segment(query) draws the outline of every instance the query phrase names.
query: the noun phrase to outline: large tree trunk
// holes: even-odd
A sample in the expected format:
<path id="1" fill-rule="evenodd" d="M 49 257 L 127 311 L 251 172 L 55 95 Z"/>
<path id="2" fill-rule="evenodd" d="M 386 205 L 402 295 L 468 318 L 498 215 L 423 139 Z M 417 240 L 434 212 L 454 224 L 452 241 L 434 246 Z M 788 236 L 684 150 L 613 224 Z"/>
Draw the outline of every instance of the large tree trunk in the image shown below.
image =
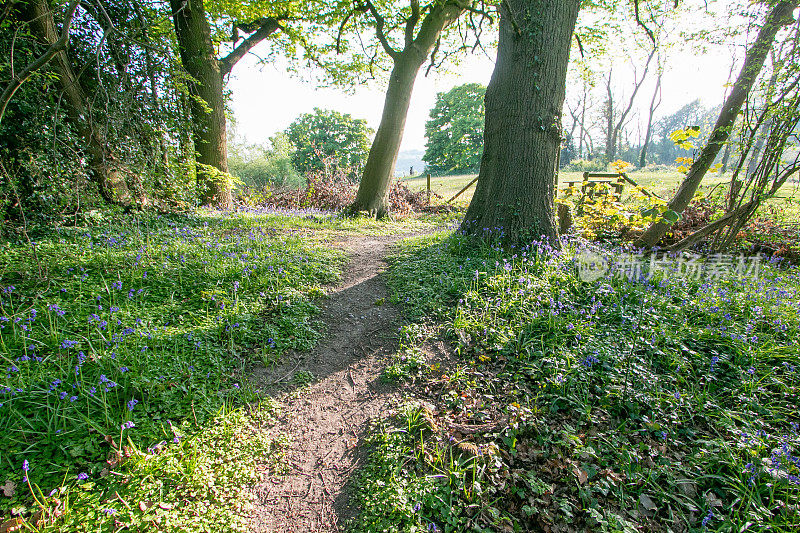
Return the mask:
<path id="1" fill-rule="evenodd" d="M 708 141 L 692 165 L 677 192 L 668 205 L 668 209 L 680 213 L 686 209 L 721 149 L 728 139 L 740 110 L 761 70 L 777 33 L 784 26 L 793 22 L 793 12 L 799 4 L 798 0 L 780 0 L 770 11 L 753 45 L 748 49 L 743 67 L 736 81 L 724 103 Z M 670 227 L 668 223 L 659 221 L 652 224 L 636 242 L 635 246 L 642 248 L 652 248 Z"/>
<path id="2" fill-rule="evenodd" d="M 380 124 L 370 150 L 355 202 L 350 208 L 351 212 L 365 211 L 379 219 L 388 214 L 388 192 L 403 134 L 415 80 L 422 63 L 421 58 L 413 57 L 403 54 L 396 62 L 391 74 Z"/>
<path id="3" fill-rule="evenodd" d="M 210 29 L 202 0 L 170 0 L 172 13 L 182 64 L 192 79 L 189 83 L 189 91 L 192 97 L 190 103 L 193 126 L 193 135 L 196 153 L 197 177 L 203 203 L 213 205 L 221 209 L 229 209 L 232 204 L 231 185 L 226 175 L 228 171 L 227 158 L 225 105 L 223 93 L 223 81 L 219 63 L 212 44 Z"/>
<path id="4" fill-rule="evenodd" d="M 571 41 L 581 0 L 509 0 L 501 4 L 499 45 L 496 65 L 486 93 L 486 122 L 484 136 L 484 151 L 476 190 L 461 226 L 463 232 L 483 238 L 498 238 L 508 244 L 522 244 L 543 236 L 558 246 L 557 228 L 553 211 L 561 133 L 561 118 Z"/>
<path id="5" fill-rule="evenodd" d="M 424 13 L 420 13 L 419 3 L 411 0 L 413 16 L 406 21 L 403 51 L 393 49 L 384 31 L 384 21 L 373 5 L 368 3 L 370 13 L 376 23 L 377 36 L 384 50 L 392 59 L 394 64 L 390 79 L 380 125 L 369 152 L 355 202 L 346 210 L 353 214 L 365 211 L 379 219 L 389 212 L 388 198 L 389 188 L 402 138 L 414 83 L 419 70 L 433 49 L 444 29 L 458 19 L 467 7 L 466 3 L 452 2 L 433 3 Z M 414 32 L 419 22 L 419 29 L 415 38 Z"/>
<path id="6" fill-rule="evenodd" d="M 91 176 L 98 185 L 100 193 L 106 201 L 127 207 L 134 203 L 134 198 L 124 178 L 126 170 L 115 156 L 98 129 L 92 121 L 91 106 L 80 80 L 75 76 L 67 54 L 61 49 L 53 58 L 52 67 L 58 77 L 59 85 L 62 91 L 67 117 L 84 141 Z M 47 2 L 43 0 L 33 0 L 22 4 L 22 12 L 29 25 L 30 31 L 37 39 L 50 46 L 59 39 L 52 13 Z"/>

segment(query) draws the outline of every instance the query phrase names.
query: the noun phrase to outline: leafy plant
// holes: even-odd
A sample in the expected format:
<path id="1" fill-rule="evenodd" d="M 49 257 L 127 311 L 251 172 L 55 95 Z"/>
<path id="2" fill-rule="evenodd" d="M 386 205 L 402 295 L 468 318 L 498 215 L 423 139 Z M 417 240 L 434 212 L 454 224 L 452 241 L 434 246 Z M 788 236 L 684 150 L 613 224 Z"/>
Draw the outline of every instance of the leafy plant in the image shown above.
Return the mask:
<path id="1" fill-rule="evenodd" d="M 147 523 L 184 529 L 207 529 L 215 521 L 237 523 L 231 516 L 241 499 L 243 485 L 256 477 L 252 456 L 277 449 L 278 443 L 255 436 L 251 443 L 239 442 L 256 416 L 270 417 L 276 408 L 241 374 L 245 365 L 263 358 L 277 358 L 288 349 L 308 350 L 319 334 L 312 318 L 317 309 L 309 299 L 336 276 L 341 255 L 323 248 L 307 238 L 275 230 L 292 219 L 275 215 L 249 216 L 98 216 L 81 226 L 61 227 L 36 235 L 36 243 L 7 244 L 0 249 L 0 353 L 5 372 L 0 377 L 0 479 L 16 486 L 0 500 L 0 516 L 35 524 L 43 516 L 43 529 L 66 530 L 88 519 L 107 529 L 117 520 L 138 527 Z M 152 506 L 159 503 L 180 509 L 165 516 Z M 264 410 L 244 414 L 242 407 L 260 401 Z"/>
<path id="2" fill-rule="evenodd" d="M 401 530 L 433 519 L 441 530 L 544 530 L 568 522 L 577 530 L 738 530 L 744 527 L 789 531 L 800 518 L 794 503 L 800 495 L 800 422 L 793 400 L 800 386 L 800 356 L 792 343 L 800 328 L 796 299 L 800 292 L 797 272 L 762 263 L 757 279 L 743 278 L 728 270 L 700 280 L 671 269 L 626 271 L 613 261 L 619 250 L 607 248 L 598 251 L 612 266 L 609 275 L 587 284 L 576 275 L 574 258 L 587 251 L 579 241 L 558 252 L 541 241 L 513 251 L 475 243 L 457 235 L 442 234 L 407 241 L 391 266 L 389 282 L 408 316 L 438 326 L 449 337 L 460 359 L 457 364 L 421 373 L 408 401 L 417 409 L 386 420 L 376 439 L 361 501 L 365 502 L 363 520 L 386 530 Z M 453 458 L 476 450 L 488 458 L 471 469 L 462 463 L 438 460 L 442 449 L 453 451 Z M 416 516 L 406 502 L 422 501 Z M 446 501 L 446 511 L 434 506 Z"/>

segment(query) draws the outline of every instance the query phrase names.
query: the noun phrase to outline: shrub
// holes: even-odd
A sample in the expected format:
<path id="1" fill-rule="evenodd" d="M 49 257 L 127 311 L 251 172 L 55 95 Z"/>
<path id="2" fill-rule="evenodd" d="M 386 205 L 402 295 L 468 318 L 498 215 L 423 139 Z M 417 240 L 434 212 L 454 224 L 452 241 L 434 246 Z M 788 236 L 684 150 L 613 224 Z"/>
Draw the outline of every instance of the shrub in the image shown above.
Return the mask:
<path id="1" fill-rule="evenodd" d="M 563 171 L 572 172 L 601 172 L 607 170 L 607 163 L 602 157 L 589 160 L 583 159 L 577 159 L 572 161 L 564 167 Z"/>
<path id="2" fill-rule="evenodd" d="M 647 173 L 668 172 L 672 172 L 676 170 L 676 168 L 672 166 L 661 164 L 649 164 L 637 170 L 639 172 Z"/>
<path id="3" fill-rule="evenodd" d="M 293 148 L 285 134 L 280 133 L 270 139 L 270 146 L 250 145 L 231 143 L 228 161 L 230 174 L 238 178 L 250 188 L 279 187 L 299 187 L 305 182 L 301 174 L 297 172 L 292 163 Z"/>

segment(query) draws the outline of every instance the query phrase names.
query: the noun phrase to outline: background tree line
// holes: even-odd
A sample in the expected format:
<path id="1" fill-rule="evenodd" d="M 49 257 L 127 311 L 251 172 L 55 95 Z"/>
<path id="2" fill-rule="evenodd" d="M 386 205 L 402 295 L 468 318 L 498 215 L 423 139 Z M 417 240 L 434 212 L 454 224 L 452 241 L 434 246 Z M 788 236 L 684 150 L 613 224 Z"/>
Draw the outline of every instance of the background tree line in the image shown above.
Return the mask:
<path id="1" fill-rule="evenodd" d="M 0 68 L 4 74 L 0 144 L 3 168 L 3 214 L 16 217 L 27 208 L 32 212 L 52 211 L 54 217 L 102 202 L 130 209 L 156 204 L 162 207 L 198 203 L 229 209 L 232 201 L 232 177 L 229 173 L 225 82 L 237 63 L 256 46 L 268 40 L 268 50 L 262 62 L 279 57 L 288 59 L 292 69 L 316 68 L 328 83 L 350 84 L 385 74 L 389 81 L 385 115 L 376 134 L 376 141 L 369 146 L 365 124 L 315 112 L 286 131 L 289 138 L 302 145 L 292 155 L 294 166 L 300 173 L 331 164 L 309 156 L 332 151 L 319 131 L 337 123 L 345 126 L 333 144 L 353 146 L 349 159 L 334 162 L 339 167 L 347 166 L 350 179 L 372 188 L 371 199 L 360 195 L 359 206 L 382 214 L 416 76 L 427 61 L 427 72 L 478 42 L 485 21 L 491 22 L 490 9 L 483 2 L 436 0 L 429 3 L 388 1 L 343 3 L 280 1 L 252 4 L 191 0 L 160 3 L 134 1 L 98 0 L 68 4 L 46 0 L 9 0 L 3 4 L 0 32 L 4 55 Z M 38 192 L 62 190 L 56 201 Z"/>
<path id="2" fill-rule="evenodd" d="M 670 160 L 676 149 L 666 141 L 673 126 L 693 127 L 713 123 L 670 210 L 680 213 L 718 157 L 733 161 L 738 154 L 729 148 L 743 106 L 770 103 L 769 88 L 750 94 L 763 78 L 792 63 L 774 55 L 774 45 L 790 42 L 795 1 L 765 2 L 743 7 L 740 26 L 759 29 L 750 41 L 738 77 L 731 71 L 731 88 L 718 113 L 704 112 L 695 103 L 666 118 L 656 119 L 663 68 L 669 57 L 670 33 L 681 28 L 684 5 L 641 0 L 619 3 L 538 1 L 516 5 L 469 0 L 318 2 L 276 1 L 256 4 L 172 0 L 169 5 L 128 0 L 89 0 L 67 4 L 45 0 L 8 0 L 0 13 L 5 88 L 0 98 L 0 154 L 3 164 L 2 215 L 20 217 L 25 210 L 64 217 L 101 201 L 130 209 L 156 205 L 167 208 L 198 203 L 231 208 L 233 179 L 229 172 L 225 82 L 237 63 L 259 43 L 269 42 L 265 63 L 282 56 L 296 69 L 316 68 L 326 83 L 350 85 L 383 76 L 387 83 L 383 115 L 370 145 L 365 125 L 330 112 L 315 111 L 287 129 L 286 137 L 296 145 L 293 153 L 284 139 L 276 139 L 270 149 L 302 172 L 348 167 L 348 178 L 360 184 L 349 213 L 387 214 L 389 190 L 416 78 L 483 46 L 485 30 L 496 26 L 499 37 L 495 70 L 488 88 L 466 85 L 439 96 L 428 126 L 428 165 L 445 172 L 480 170 L 477 190 L 461 229 L 469 233 L 496 227 L 511 242 L 532 234 L 554 238 L 553 205 L 557 166 L 585 156 L 606 163 L 623 156 L 643 164 Z M 656 77 L 643 132 L 634 136 L 631 126 L 636 101 L 644 97 L 645 80 Z M 619 88 L 615 59 L 631 57 L 633 77 L 628 88 Z M 567 83 L 575 87 L 575 71 L 583 85 L 583 97 L 564 106 Z M 334 153 L 333 146 L 353 146 L 352 154 Z M 648 242 L 665 229 L 661 222 L 647 235 Z M 284 164 L 283 181 L 295 180 Z M 746 145 L 752 130 L 739 134 Z M 613 38 L 616 57 L 607 50 Z"/>

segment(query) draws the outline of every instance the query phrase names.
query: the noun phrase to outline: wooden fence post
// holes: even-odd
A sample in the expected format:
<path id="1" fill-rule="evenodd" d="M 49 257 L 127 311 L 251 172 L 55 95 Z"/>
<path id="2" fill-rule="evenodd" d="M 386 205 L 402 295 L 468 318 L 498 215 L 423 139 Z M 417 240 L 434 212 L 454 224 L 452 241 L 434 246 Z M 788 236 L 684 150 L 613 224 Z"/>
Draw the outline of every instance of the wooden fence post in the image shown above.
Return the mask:
<path id="1" fill-rule="evenodd" d="M 430 204 L 431 198 L 431 174 L 427 172 L 427 203 Z"/>

